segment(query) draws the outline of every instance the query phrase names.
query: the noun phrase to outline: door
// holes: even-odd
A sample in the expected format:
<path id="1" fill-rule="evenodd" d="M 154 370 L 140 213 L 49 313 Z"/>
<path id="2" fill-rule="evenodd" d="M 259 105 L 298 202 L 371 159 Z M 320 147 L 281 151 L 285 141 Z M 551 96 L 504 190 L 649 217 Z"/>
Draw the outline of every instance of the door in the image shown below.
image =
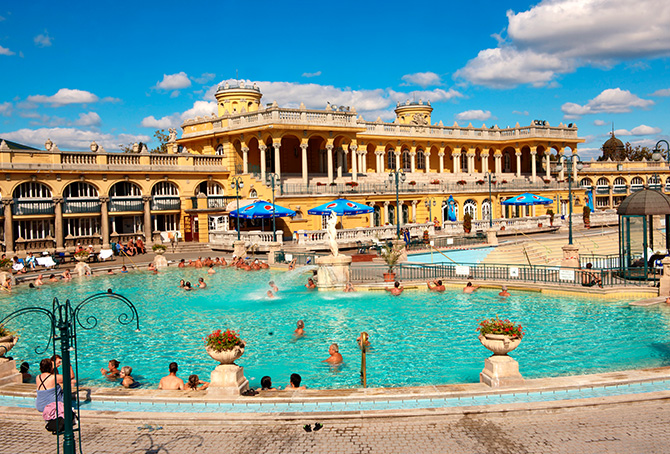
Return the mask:
<path id="1" fill-rule="evenodd" d="M 187 242 L 192 242 L 193 240 L 193 218 L 189 215 L 185 215 L 184 218 L 184 241 Z"/>

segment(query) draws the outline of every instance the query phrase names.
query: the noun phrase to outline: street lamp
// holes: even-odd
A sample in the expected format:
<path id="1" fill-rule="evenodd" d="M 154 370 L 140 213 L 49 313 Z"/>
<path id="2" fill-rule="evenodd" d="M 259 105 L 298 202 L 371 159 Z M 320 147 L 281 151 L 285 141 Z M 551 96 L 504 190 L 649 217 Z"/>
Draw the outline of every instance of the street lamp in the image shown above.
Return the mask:
<path id="1" fill-rule="evenodd" d="M 238 176 L 239 177 L 234 177 L 231 181 L 231 188 L 235 190 L 236 194 L 237 208 L 237 239 L 239 242 L 241 238 L 240 229 L 239 194 L 239 190 L 244 187 L 243 178 Z"/>
<path id="2" fill-rule="evenodd" d="M 569 193 L 569 245 L 573 245 L 572 222 L 572 214 L 573 210 L 572 197 L 571 187 L 572 179 L 572 169 L 573 163 L 578 171 L 582 169 L 583 165 L 578 155 L 573 154 L 570 156 L 564 156 L 564 160 L 566 165 L 566 169 L 568 173 Z M 563 167 L 560 160 L 556 166 L 556 169 L 559 173 Z"/>
<path id="3" fill-rule="evenodd" d="M 276 228 L 275 205 L 275 183 L 279 180 L 279 176 L 275 173 L 268 173 L 266 176 L 266 186 L 271 187 L 272 189 L 272 202 L 273 210 L 272 214 L 273 226 L 273 242 L 276 242 Z"/>
<path id="4" fill-rule="evenodd" d="M 662 151 L 659 147 L 660 144 L 663 143 L 666 145 L 666 159 L 669 163 L 670 161 L 670 145 L 667 141 L 662 139 L 657 142 L 653 150 L 652 151 L 652 159 L 657 162 L 661 161 L 663 157 L 662 152 Z"/>
<path id="5" fill-rule="evenodd" d="M 489 202 L 490 206 L 489 219 L 489 225 L 491 229 L 493 225 L 492 221 L 493 215 L 492 188 L 492 183 L 496 183 L 496 178 L 494 173 L 488 172 L 489 194 Z"/>
<path id="6" fill-rule="evenodd" d="M 136 332 L 139 332 L 139 318 L 137 310 L 130 300 L 120 295 L 110 292 L 92 295 L 73 307 L 69 299 L 62 303 L 55 297 L 50 308 L 34 307 L 28 307 L 12 312 L 0 321 L 0 325 L 21 315 L 32 313 L 42 314 L 48 318 L 50 325 L 49 335 L 46 346 L 42 349 L 38 347 L 34 350 L 39 354 L 46 352 L 52 340 L 54 341 L 53 347 L 54 355 L 56 350 L 56 341 L 60 341 L 62 365 L 63 414 L 64 426 L 62 453 L 67 454 L 75 454 L 75 442 L 73 426 L 74 418 L 72 403 L 71 364 L 70 355 L 73 350 L 75 357 L 75 368 L 77 364 L 77 324 L 82 329 L 89 330 L 95 328 L 99 322 L 94 315 L 81 316 L 80 311 L 87 305 L 98 300 L 105 300 L 105 307 L 109 306 L 110 299 L 124 304 L 130 309 L 130 314 L 124 312 L 118 316 L 119 323 L 123 325 L 136 324 Z M 76 400 L 77 414 L 79 411 L 79 399 Z M 79 418 L 79 432 L 81 436 L 81 418 Z M 76 395 L 79 396 L 79 386 L 77 381 Z"/>
<path id="7" fill-rule="evenodd" d="M 427 197 L 425 201 L 424 200 L 424 204 L 429 210 L 429 222 L 433 222 L 432 211 L 432 206 L 436 206 L 436 198 L 434 197 Z"/>
<path id="8" fill-rule="evenodd" d="M 399 184 L 405 181 L 406 177 L 405 173 L 402 169 L 396 170 L 391 169 L 389 173 L 389 180 L 391 183 L 395 182 L 396 194 L 396 214 L 397 238 L 400 239 L 400 217 L 399 194 Z"/>

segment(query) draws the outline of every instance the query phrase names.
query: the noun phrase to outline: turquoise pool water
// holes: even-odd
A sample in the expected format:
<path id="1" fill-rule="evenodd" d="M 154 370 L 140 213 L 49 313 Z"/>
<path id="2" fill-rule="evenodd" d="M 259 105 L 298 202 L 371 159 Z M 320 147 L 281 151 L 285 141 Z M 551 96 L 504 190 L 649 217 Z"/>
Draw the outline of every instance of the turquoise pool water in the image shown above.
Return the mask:
<path id="1" fill-rule="evenodd" d="M 483 248 L 467 249 L 443 250 L 440 252 L 432 252 L 416 254 L 412 254 L 407 257 L 409 261 L 429 264 L 434 263 L 436 264 L 443 263 L 474 264 L 479 263 L 487 257 L 494 249 L 493 247 L 481 247 Z"/>
<path id="2" fill-rule="evenodd" d="M 521 373 L 530 378 L 670 365 L 670 309 L 664 305 L 650 308 L 629 307 L 625 301 L 606 302 L 548 297 L 533 293 L 518 293 L 504 300 L 493 291 L 481 291 L 469 296 L 458 292 L 439 294 L 411 290 L 396 298 L 385 292 L 336 293 L 307 291 L 303 285 L 308 275 L 299 272 L 247 272 L 225 269 L 210 277 L 195 269 L 172 269 L 157 275 L 142 272 L 87 278 L 67 283 L 56 283 L 36 291 L 20 285 L 12 295 L 0 294 L 0 318 L 19 308 L 36 305 L 50 308 L 53 296 L 79 301 L 91 294 L 111 288 L 134 301 L 140 315 L 141 333 L 116 322 L 120 307 L 110 302 L 96 303 L 91 313 L 99 317 L 100 325 L 92 331 L 79 330 L 79 380 L 88 385 L 117 386 L 99 374 L 111 357 L 133 367 L 135 378 L 153 388 L 167 371 L 168 362 L 178 361 L 183 379 L 195 372 L 206 380 L 216 363 L 205 353 L 202 339 L 215 328 L 237 328 L 247 343 L 246 353 L 237 363 L 244 367 L 252 386 L 258 386 L 262 375 L 271 375 L 274 385 L 285 386 L 291 373 L 298 372 L 309 388 L 343 388 L 360 386 L 360 353 L 354 340 L 361 331 L 369 332 L 373 347 L 368 356 L 368 385 L 382 387 L 475 382 L 489 352 L 477 341 L 476 320 L 497 315 L 520 321 L 529 333 L 512 356 L 519 361 Z M 10 328 L 21 327 L 21 340 L 10 354 L 18 361 L 28 361 L 34 373 L 42 356 L 35 353 L 33 348 L 45 342 L 46 321 L 31 314 L 11 323 Z M 337 342 L 346 362 L 336 369 L 323 363 L 331 342 Z M 180 277 L 193 281 L 203 275 L 210 288 L 187 293 L 177 288 Z M 297 319 L 305 320 L 307 336 L 295 342 L 291 337 Z M 268 280 L 275 280 L 280 288 L 277 299 L 267 299 Z"/>

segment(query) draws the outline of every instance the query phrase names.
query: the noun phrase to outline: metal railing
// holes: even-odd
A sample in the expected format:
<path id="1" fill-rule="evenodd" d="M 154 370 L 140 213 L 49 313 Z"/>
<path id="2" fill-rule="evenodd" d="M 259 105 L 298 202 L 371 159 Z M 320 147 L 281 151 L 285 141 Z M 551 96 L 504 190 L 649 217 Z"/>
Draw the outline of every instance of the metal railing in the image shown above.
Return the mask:
<path id="1" fill-rule="evenodd" d="M 289 263 L 295 259 L 296 260 L 295 265 L 315 265 L 318 257 L 329 255 L 329 254 L 308 253 L 298 252 L 286 252 L 282 250 L 278 251 L 275 251 L 274 254 L 275 263 Z"/>
<path id="2" fill-rule="evenodd" d="M 14 198 L 14 202 L 12 205 L 12 215 L 52 215 L 55 211 L 55 205 L 53 200 L 45 200 L 41 201 L 37 200 L 33 201 L 27 201 Z"/>
<path id="3" fill-rule="evenodd" d="M 101 203 L 98 198 L 88 199 L 71 199 L 65 198 L 63 205 L 63 213 L 67 214 L 80 213 L 101 213 Z"/>
<path id="4" fill-rule="evenodd" d="M 142 197 L 110 197 L 108 204 L 108 212 L 139 212 L 143 211 L 143 202 Z"/>
<path id="5" fill-rule="evenodd" d="M 460 236 L 450 237 L 440 237 L 432 238 L 427 242 L 421 239 L 410 243 L 405 247 L 409 251 L 418 251 L 431 250 L 431 240 L 433 244 L 432 248 L 438 249 L 453 248 L 459 248 L 469 246 L 478 246 L 487 244 L 487 240 L 486 235 L 478 235 L 471 237 Z"/>
<path id="6" fill-rule="evenodd" d="M 580 254 L 579 258 L 581 267 L 585 268 L 588 263 L 592 264 L 594 268 L 619 268 L 621 262 L 619 254 L 600 255 L 596 254 Z"/>
<path id="7" fill-rule="evenodd" d="M 592 281 L 601 282 L 603 287 L 624 286 L 651 286 L 660 278 L 660 271 L 656 269 L 650 269 L 646 280 L 628 280 L 621 277 L 619 268 L 583 269 L 560 267 L 519 265 L 457 264 L 403 264 L 395 266 L 396 280 L 409 281 L 425 281 L 437 279 L 450 280 L 475 280 L 481 282 L 488 282 L 495 281 L 560 285 L 565 286 L 588 286 Z M 382 282 L 382 275 L 389 270 L 386 265 L 365 265 L 351 268 L 350 274 L 352 282 Z"/>
<path id="8" fill-rule="evenodd" d="M 181 202 L 179 196 L 153 196 L 151 203 L 151 210 L 155 211 L 159 211 L 180 210 L 181 206 Z"/>

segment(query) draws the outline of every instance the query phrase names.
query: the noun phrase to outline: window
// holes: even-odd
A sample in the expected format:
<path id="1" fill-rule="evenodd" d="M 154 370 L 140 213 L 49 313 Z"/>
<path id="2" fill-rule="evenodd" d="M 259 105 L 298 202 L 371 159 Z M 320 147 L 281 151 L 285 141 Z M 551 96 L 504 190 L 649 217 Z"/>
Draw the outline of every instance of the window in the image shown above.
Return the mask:
<path id="1" fill-rule="evenodd" d="M 75 182 L 68 185 L 65 189 L 63 194 L 64 198 L 68 199 L 79 198 L 99 198 L 98 191 L 93 185 L 85 182 Z"/>
<path id="2" fill-rule="evenodd" d="M 163 181 L 155 184 L 152 190 L 152 196 L 167 196 L 178 197 L 179 193 L 178 189 L 175 184 L 167 181 Z"/>
<path id="3" fill-rule="evenodd" d="M 224 196 L 224 189 L 222 185 L 217 182 L 210 181 L 206 181 L 199 184 L 195 192 L 196 197 L 199 193 L 204 193 L 208 196 Z"/>
<path id="4" fill-rule="evenodd" d="M 644 180 L 640 177 L 634 177 L 631 181 L 631 192 L 638 191 L 642 189 L 644 184 Z"/>
<path id="5" fill-rule="evenodd" d="M 482 219 L 485 220 L 489 220 L 491 215 L 491 203 L 489 199 L 486 199 L 482 204 L 481 211 L 482 209 Z"/>
<path id="6" fill-rule="evenodd" d="M 426 158 L 424 153 L 423 150 L 419 150 L 418 149 L 416 158 L 417 160 L 417 169 L 425 170 L 426 166 Z"/>
<path id="7" fill-rule="evenodd" d="M 402 169 L 408 173 L 411 169 L 411 157 L 409 151 L 410 150 L 405 149 L 402 153 L 402 159 L 401 164 L 402 162 Z"/>
<path id="8" fill-rule="evenodd" d="M 464 204 L 464 214 L 468 212 L 471 216 L 473 220 L 477 219 L 477 202 L 471 199 L 468 199 Z"/>
<path id="9" fill-rule="evenodd" d="M 179 230 L 179 220 L 178 215 L 174 214 L 159 214 L 154 217 L 154 231 L 165 232 L 175 231 Z"/>
<path id="10" fill-rule="evenodd" d="M 114 184 L 110 190 L 110 197 L 141 197 L 142 194 L 139 186 L 133 183 L 129 182 L 119 182 Z"/>
<path id="11" fill-rule="evenodd" d="M 83 217 L 81 218 L 68 218 L 64 219 L 66 236 L 83 237 L 89 237 L 97 235 L 100 235 L 100 217 Z"/>
<path id="12" fill-rule="evenodd" d="M 593 184 L 593 181 L 589 178 L 583 178 L 580 182 L 580 187 L 588 189 L 590 189 Z"/>
<path id="13" fill-rule="evenodd" d="M 218 155 L 224 155 L 224 148 L 222 144 L 220 144 L 216 147 L 215 152 L 215 154 Z"/>
<path id="14" fill-rule="evenodd" d="M 469 173 L 468 164 L 467 153 L 465 153 L 461 152 L 460 157 L 461 167 L 461 171 L 465 173 Z"/>
<path id="15" fill-rule="evenodd" d="M 248 198 L 253 199 L 258 198 L 257 191 L 255 189 L 251 189 L 249 192 Z"/>
<path id="16" fill-rule="evenodd" d="M 395 169 L 395 154 L 394 150 L 389 150 L 387 153 L 387 169 Z"/>
<path id="17" fill-rule="evenodd" d="M 14 191 L 14 198 L 23 199 L 51 199 L 52 195 L 51 190 L 45 185 L 41 183 L 35 182 L 26 182 L 19 185 Z"/>
<path id="18" fill-rule="evenodd" d="M 503 165 L 504 166 L 503 171 L 504 172 L 508 173 L 511 172 L 511 160 L 510 153 L 505 153 L 503 156 L 504 160 Z"/>
<path id="19" fill-rule="evenodd" d="M 402 225 L 407 224 L 410 222 L 409 217 L 409 206 L 405 204 L 403 204 L 401 205 L 402 219 Z"/>
<path id="20" fill-rule="evenodd" d="M 21 220 L 17 222 L 17 231 L 18 235 L 17 238 L 22 238 L 26 240 L 44 239 L 54 236 L 53 219 L 35 219 L 33 220 Z"/>
<path id="21" fill-rule="evenodd" d="M 374 226 L 378 227 L 382 225 L 381 218 L 381 207 L 376 205 L 375 204 L 373 213 L 374 219 Z"/>

